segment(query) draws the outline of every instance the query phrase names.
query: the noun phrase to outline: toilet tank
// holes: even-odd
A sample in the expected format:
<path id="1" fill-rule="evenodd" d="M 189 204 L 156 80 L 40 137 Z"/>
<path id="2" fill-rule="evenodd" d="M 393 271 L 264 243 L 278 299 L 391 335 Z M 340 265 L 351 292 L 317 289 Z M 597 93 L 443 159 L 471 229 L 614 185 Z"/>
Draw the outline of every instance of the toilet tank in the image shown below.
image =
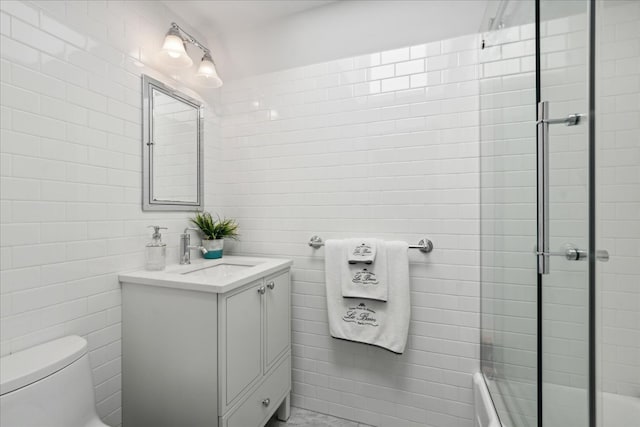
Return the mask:
<path id="1" fill-rule="evenodd" d="M 95 398 L 87 352 L 87 341 L 78 336 L 69 336 L 0 358 L 0 426 L 7 427 L 46 426 L 51 427 L 83 427 L 95 425 L 101 425 L 95 411 Z"/>

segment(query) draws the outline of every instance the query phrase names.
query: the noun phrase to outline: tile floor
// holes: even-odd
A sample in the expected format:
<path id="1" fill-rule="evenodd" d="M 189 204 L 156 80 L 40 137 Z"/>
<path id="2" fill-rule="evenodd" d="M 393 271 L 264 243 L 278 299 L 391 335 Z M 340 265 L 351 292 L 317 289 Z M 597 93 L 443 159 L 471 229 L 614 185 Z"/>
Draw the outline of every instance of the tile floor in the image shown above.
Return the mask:
<path id="1" fill-rule="evenodd" d="M 347 427 L 372 427 L 367 425 L 310 411 L 294 407 L 291 407 L 291 414 L 289 420 L 285 422 L 278 421 L 275 416 L 267 423 L 265 427 Z"/>

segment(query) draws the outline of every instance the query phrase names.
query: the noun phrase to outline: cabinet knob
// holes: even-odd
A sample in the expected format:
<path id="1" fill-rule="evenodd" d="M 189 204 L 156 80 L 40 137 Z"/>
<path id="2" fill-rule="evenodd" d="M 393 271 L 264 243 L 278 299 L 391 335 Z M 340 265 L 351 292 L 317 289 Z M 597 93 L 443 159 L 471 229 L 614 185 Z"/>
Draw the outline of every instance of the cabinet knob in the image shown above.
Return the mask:
<path id="1" fill-rule="evenodd" d="M 262 400 L 262 405 L 266 407 L 268 407 L 270 404 L 270 399 L 268 398 L 266 398 Z"/>
<path id="2" fill-rule="evenodd" d="M 266 290 L 264 286 L 260 286 L 257 290 L 258 293 L 262 295 L 263 294 L 265 294 Z"/>
<path id="3" fill-rule="evenodd" d="M 275 286 L 275 282 L 273 281 L 269 281 L 267 284 L 267 288 L 268 288 L 272 290 L 273 290 Z"/>

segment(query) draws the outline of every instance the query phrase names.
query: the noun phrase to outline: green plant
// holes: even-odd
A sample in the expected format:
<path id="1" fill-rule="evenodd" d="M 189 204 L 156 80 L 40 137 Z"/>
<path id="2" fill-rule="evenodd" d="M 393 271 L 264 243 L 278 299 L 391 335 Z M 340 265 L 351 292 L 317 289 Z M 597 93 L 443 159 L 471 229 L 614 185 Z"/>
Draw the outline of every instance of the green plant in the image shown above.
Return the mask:
<path id="1" fill-rule="evenodd" d="M 237 239 L 238 233 L 238 223 L 233 219 L 228 219 L 224 218 L 222 219 L 217 215 L 217 220 L 214 220 L 209 212 L 196 212 L 194 217 L 190 218 L 190 222 L 197 226 L 202 232 L 207 240 L 212 240 L 226 238 Z"/>

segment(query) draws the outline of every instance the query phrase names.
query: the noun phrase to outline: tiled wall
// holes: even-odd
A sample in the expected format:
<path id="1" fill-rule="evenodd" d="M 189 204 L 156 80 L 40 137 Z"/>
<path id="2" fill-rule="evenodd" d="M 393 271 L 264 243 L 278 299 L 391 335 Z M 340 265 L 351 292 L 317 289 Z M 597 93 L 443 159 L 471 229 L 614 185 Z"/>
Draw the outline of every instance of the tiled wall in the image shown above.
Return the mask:
<path id="1" fill-rule="evenodd" d="M 217 211 L 240 221 L 241 240 L 232 247 L 237 253 L 293 257 L 293 405 L 379 426 L 472 426 L 471 373 L 478 371 L 478 248 L 479 243 L 478 166 L 478 99 L 477 56 L 480 38 L 474 35 L 283 71 L 227 84 L 223 88 L 223 172 L 221 176 L 222 205 Z M 427 235 L 436 247 L 430 255 L 410 250 L 412 320 L 407 351 L 399 356 L 370 346 L 331 339 L 328 331 L 324 279 L 324 249 L 314 250 L 306 245 L 314 233 L 325 239 L 370 236 L 414 242 Z"/>
<path id="2" fill-rule="evenodd" d="M 603 391 L 640 397 L 640 3 L 631 1 L 610 3 L 600 0 L 598 7 L 597 47 L 599 52 L 597 72 L 601 79 L 597 87 L 596 110 L 598 119 L 596 146 L 597 150 L 596 191 L 598 203 L 597 248 L 609 250 L 610 260 L 606 263 L 598 263 L 597 285 L 599 302 L 600 347 L 599 380 Z"/>
<path id="3" fill-rule="evenodd" d="M 142 213 L 141 205 L 141 72 L 147 72 L 159 79 L 163 76 L 145 66 L 149 53 L 157 48 L 172 17 L 161 5 L 143 2 L 60 1 L 24 2 L 3 0 L 0 4 L 1 56 L 1 171 L 2 175 L 0 325 L 1 351 L 3 355 L 68 334 L 78 334 L 88 338 L 99 415 L 111 425 L 120 425 L 120 313 L 120 290 L 116 273 L 144 266 L 144 245 L 151 235 L 147 225 L 158 224 L 170 227 L 164 238 L 169 245 L 168 260 L 177 260 L 178 233 L 187 223 L 185 213 Z M 207 134 L 211 164 L 218 149 L 213 131 Z"/>

